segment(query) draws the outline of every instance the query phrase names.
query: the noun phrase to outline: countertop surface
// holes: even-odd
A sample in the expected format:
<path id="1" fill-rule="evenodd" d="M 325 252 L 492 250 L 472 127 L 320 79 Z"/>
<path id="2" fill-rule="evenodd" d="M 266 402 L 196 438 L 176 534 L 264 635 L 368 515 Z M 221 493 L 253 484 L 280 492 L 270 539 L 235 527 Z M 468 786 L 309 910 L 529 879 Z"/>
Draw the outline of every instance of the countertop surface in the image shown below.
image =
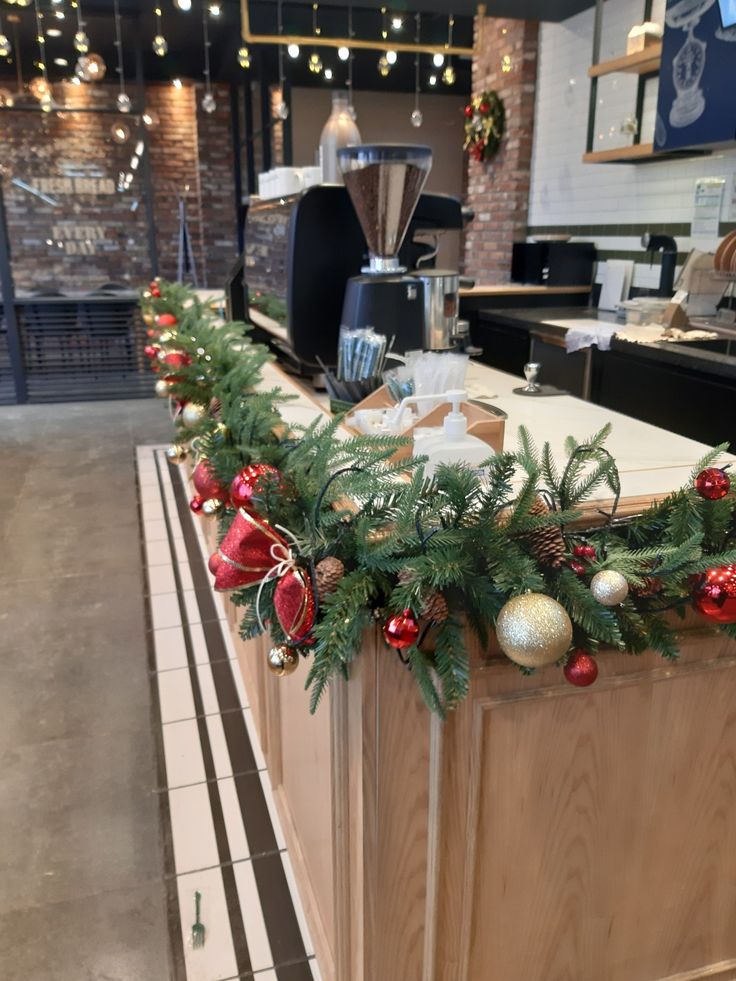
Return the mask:
<path id="1" fill-rule="evenodd" d="M 719 350 L 708 350 L 687 342 L 677 343 L 668 341 L 645 343 L 637 343 L 613 337 L 610 350 L 629 354 L 682 368 L 721 376 L 725 378 L 736 380 L 736 357 Z M 616 322 L 614 314 L 603 312 L 599 315 L 595 308 L 557 307 L 531 308 L 495 309 L 479 313 L 479 321 L 487 320 L 522 329 L 539 330 L 563 337 L 567 328 L 555 322 L 571 320 L 581 321 L 581 325 L 590 320 L 612 323 Z M 621 322 L 622 331 L 625 325 Z"/>
<path id="2" fill-rule="evenodd" d="M 606 446 L 615 458 L 621 475 L 622 497 L 654 498 L 687 484 L 692 467 L 708 448 L 703 444 L 570 396 L 531 397 L 515 394 L 513 390 L 524 385 L 523 379 L 471 361 L 466 380 L 466 386 L 470 397 L 486 401 L 507 413 L 505 444 L 507 448 L 515 448 L 517 428 L 524 424 L 539 445 L 549 440 L 555 459 L 559 462 L 565 461 L 564 441 L 569 434 L 584 439 L 610 422 L 614 425 Z M 314 418 L 328 414 L 315 400 L 315 396 L 273 364 L 264 367 L 261 389 L 267 391 L 277 386 L 299 397 L 280 410 L 287 421 L 307 426 Z M 611 494 L 602 488 L 597 496 L 600 501 Z"/>
<path id="3" fill-rule="evenodd" d="M 459 293 L 460 297 L 472 297 L 514 295 L 554 295 L 587 294 L 591 292 L 591 286 L 552 286 L 510 283 L 503 284 L 477 284 L 471 288 L 460 288 Z"/>

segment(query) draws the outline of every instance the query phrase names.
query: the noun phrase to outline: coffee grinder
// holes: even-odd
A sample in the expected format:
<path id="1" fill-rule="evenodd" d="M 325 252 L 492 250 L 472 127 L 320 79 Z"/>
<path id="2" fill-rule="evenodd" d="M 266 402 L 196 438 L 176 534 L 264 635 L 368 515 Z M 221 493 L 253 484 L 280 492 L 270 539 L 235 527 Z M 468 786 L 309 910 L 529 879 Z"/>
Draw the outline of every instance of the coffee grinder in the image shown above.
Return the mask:
<path id="1" fill-rule="evenodd" d="M 338 150 L 338 163 L 368 246 L 369 265 L 347 281 L 340 327 L 351 328 L 370 327 L 394 339 L 393 349 L 400 353 L 425 347 L 425 318 L 424 285 L 421 279 L 406 274 L 407 270 L 399 264 L 398 254 L 433 161 L 431 149 L 425 146 L 384 144 L 350 146 Z"/>

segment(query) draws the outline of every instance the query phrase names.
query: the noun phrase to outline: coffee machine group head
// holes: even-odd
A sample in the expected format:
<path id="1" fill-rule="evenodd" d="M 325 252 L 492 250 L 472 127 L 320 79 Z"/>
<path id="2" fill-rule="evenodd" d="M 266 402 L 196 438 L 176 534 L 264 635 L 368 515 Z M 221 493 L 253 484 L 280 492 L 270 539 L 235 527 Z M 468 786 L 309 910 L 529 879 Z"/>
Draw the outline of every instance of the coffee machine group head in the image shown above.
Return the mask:
<path id="1" fill-rule="evenodd" d="M 370 327 L 395 338 L 394 349 L 400 352 L 424 347 L 424 307 L 423 284 L 414 277 L 406 275 L 406 268 L 401 266 L 398 255 L 431 166 L 431 148 L 424 146 L 386 144 L 351 146 L 338 150 L 338 163 L 368 246 L 369 264 L 361 270 L 361 275 L 349 278 L 346 287 L 341 325 L 348 328 Z"/>

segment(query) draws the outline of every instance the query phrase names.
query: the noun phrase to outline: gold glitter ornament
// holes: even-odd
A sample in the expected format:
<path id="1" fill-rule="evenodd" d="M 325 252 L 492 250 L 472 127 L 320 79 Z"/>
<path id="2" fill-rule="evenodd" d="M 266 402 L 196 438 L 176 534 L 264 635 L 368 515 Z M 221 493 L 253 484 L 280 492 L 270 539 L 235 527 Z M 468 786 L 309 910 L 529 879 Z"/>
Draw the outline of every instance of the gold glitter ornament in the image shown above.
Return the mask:
<path id="1" fill-rule="evenodd" d="M 205 517 L 213 517 L 220 513 L 224 507 L 224 503 L 222 500 L 215 498 L 211 498 L 204 501 L 202 505 L 201 512 Z"/>
<path id="2" fill-rule="evenodd" d="M 165 452 L 166 459 L 170 462 L 176 464 L 181 464 L 187 459 L 188 453 L 187 447 L 180 444 L 173 444 L 166 449 Z"/>
<path id="3" fill-rule="evenodd" d="M 195 428 L 207 417 L 207 409 L 202 405 L 190 402 L 183 407 L 181 414 L 181 421 L 185 428 Z"/>
<path id="4" fill-rule="evenodd" d="M 286 645 L 277 645 L 269 650 L 267 657 L 267 663 L 270 671 L 274 674 L 280 677 L 292 674 L 297 668 L 299 664 L 299 655 L 297 650 Z"/>
<path id="5" fill-rule="evenodd" d="M 628 597 L 629 588 L 625 577 L 619 572 L 612 570 L 604 570 L 595 574 L 591 580 L 590 589 L 595 599 L 602 605 L 612 607 L 620 604 Z"/>
<path id="6" fill-rule="evenodd" d="M 146 326 L 151 328 L 155 326 L 155 322 L 156 316 L 153 310 L 149 309 L 145 309 L 142 313 L 142 320 Z"/>
<path id="7" fill-rule="evenodd" d="M 553 663 L 566 653 L 572 641 L 572 623 L 565 609 L 553 598 L 543 594 L 528 593 L 510 599 L 501 610 L 497 619 L 496 630 L 499 645 L 508 658 L 523 667 L 536 668 Z"/>
<path id="8" fill-rule="evenodd" d="M 168 382 L 163 379 L 158 379 L 155 384 L 155 395 L 160 398 L 166 398 L 170 396 L 170 391 Z"/>

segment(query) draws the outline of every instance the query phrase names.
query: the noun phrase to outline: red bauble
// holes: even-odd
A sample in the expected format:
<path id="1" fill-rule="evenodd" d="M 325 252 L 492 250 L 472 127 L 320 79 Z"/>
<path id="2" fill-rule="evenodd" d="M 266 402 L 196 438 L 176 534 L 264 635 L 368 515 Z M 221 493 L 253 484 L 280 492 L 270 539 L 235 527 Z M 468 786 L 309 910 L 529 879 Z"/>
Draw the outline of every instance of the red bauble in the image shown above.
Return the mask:
<path id="1" fill-rule="evenodd" d="M 218 569 L 222 561 L 222 560 L 218 553 L 214 552 L 210 557 L 208 561 L 208 569 L 212 575 L 216 575 Z"/>
<path id="2" fill-rule="evenodd" d="M 200 514 L 204 503 L 207 498 L 200 495 L 195 495 L 190 501 L 189 505 L 192 512 L 196 514 Z"/>
<path id="3" fill-rule="evenodd" d="M 713 501 L 721 499 L 727 495 L 730 489 L 730 480 L 728 475 L 722 469 L 715 467 L 709 467 L 700 472 L 697 477 L 695 483 L 695 487 L 699 495 L 708 500 Z"/>
<path id="4" fill-rule="evenodd" d="M 730 565 L 710 569 L 705 573 L 697 577 L 696 583 L 692 596 L 694 608 L 709 620 L 716 623 L 736 623 L 736 565 Z"/>
<path id="5" fill-rule="evenodd" d="M 156 329 L 152 328 L 148 328 L 146 331 L 146 336 L 151 339 L 160 337 L 160 331 Z"/>
<path id="6" fill-rule="evenodd" d="M 226 487 L 219 483 L 212 471 L 211 466 L 208 460 L 203 459 L 195 467 L 192 477 L 193 483 L 198 495 L 206 499 L 227 500 L 228 494 Z"/>
<path id="7" fill-rule="evenodd" d="M 578 576 L 584 575 L 587 570 L 585 565 L 578 561 L 570 561 L 569 564 L 570 569 Z"/>
<path id="8" fill-rule="evenodd" d="M 595 559 L 597 555 L 595 547 L 585 544 L 574 545 L 573 554 L 576 558 L 581 558 L 590 560 Z"/>
<path id="9" fill-rule="evenodd" d="M 580 687 L 586 687 L 594 683 L 598 675 L 598 667 L 595 659 L 588 653 L 581 649 L 576 649 L 569 657 L 563 669 L 565 677 L 570 684 Z"/>
<path id="10" fill-rule="evenodd" d="M 152 283 L 149 288 L 152 297 L 156 298 L 160 298 L 161 294 L 160 290 L 157 284 Z"/>
<path id="11" fill-rule="evenodd" d="M 191 364 L 191 358 L 183 352 L 177 351 L 167 353 L 160 359 L 166 373 L 162 376 L 173 382 L 178 382 L 182 380 L 182 376 L 171 372 L 166 369 L 178 369 Z"/>
<path id="12" fill-rule="evenodd" d="M 464 113 L 465 117 L 469 119 L 473 117 L 474 110 L 472 105 L 469 104 L 464 107 Z"/>
<path id="13" fill-rule="evenodd" d="M 267 464 L 251 464 L 242 469 L 233 480 L 230 486 L 230 498 L 233 506 L 237 508 L 242 507 L 248 510 L 254 510 L 255 501 L 253 499 L 263 495 L 264 491 L 270 486 L 283 492 L 283 485 L 280 472 L 274 467 Z"/>
<path id="14" fill-rule="evenodd" d="M 490 112 L 490 105 L 486 102 L 482 102 L 479 107 L 479 112 L 483 115 L 488 115 Z"/>
<path id="15" fill-rule="evenodd" d="M 396 649 L 404 649 L 413 645 L 419 636 L 420 628 L 410 609 L 405 609 L 402 614 L 391 617 L 384 626 L 383 635 L 387 644 Z"/>
<path id="16" fill-rule="evenodd" d="M 162 313 L 156 317 L 156 325 L 160 328 L 166 328 L 174 326 L 178 323 L 177 319 L 172 313 Z"/>
<path id="17" fill-rule="evenodd" d="M 148 344 L 144 346 L 144 355 L 149 358 L 153 359 L 157 357 L 160 350 L 159 345 L 153 344 Z"/>

